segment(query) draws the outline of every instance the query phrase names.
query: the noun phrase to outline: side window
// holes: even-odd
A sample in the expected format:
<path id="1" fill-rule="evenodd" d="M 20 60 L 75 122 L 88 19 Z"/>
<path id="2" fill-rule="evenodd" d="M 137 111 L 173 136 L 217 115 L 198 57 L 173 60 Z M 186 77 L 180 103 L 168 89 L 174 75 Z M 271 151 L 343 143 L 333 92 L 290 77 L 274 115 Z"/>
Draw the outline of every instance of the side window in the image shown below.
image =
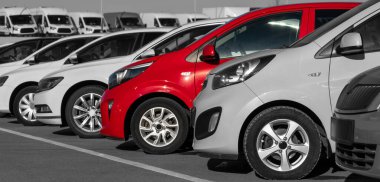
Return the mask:
<path id="1" fill-rule="evenodd" d="M 150 33 L 145 33 L 143 41 L 143 45 L 145 45 L 151 42 L 162 35 L 166 33 L 160 32 L 152 32 Z"/>
<path id="2" fill-rule="evenodd" d="M 44 39 L 46 40 L 42 40 L 41 47 L 43 47 L 57 40 L 55 39 Z"/>
<path id="3" fill-rule="evenodd" d="M 316 29 L 327 23 L 333 19 L 339 16 L 349 10 L 340 10 L 336 9 L 334 10 L 316 10 L 315 13 L 315 29 Z"/>
<path id="4" fill-rule="evenodd" d="M 35 15 L 33 16 L 35 20 L 37 25 L 41 25 L 42 23 L 42 15 Z"/>
<path id="5" fill-rule="evenodd" d="M 156 18 L 154 18 L 154 25 L 155 27 L 159 27 L 159 26 L 158 22 Z"/>
<path id="6" fill-rule="evenodd" d="M 6 25 L 9 29 L 11 26 L 10 22 L 8 18 L 6 18 Z"/>
<path id="7" fill-rule="evenodd" d="M 87 62 L 116 57 L 129 55 L 129 54 L 133 53 L 133 49 L 135 45 L 138 35 L 139 34 L 128 34 L 130 35 L 125 35 L 113 37 L 103 40 L 99 42 L 95 45 L 88 48 L 78 54 L 78 61 L 81 63 Z"/>
<path id="8" fill-rule="evenodd" d="M 221 58 L 237 57 L 253 53 L 261 50 L 270 49 L 280 48 L 288 46 L 297 40 L 299 32 L 302 12 L 292 12 L 290 13 L 284 13 L 273 15 L 268 16 L 253 20 L 239 27 L 217 39 L 215 46 L 216 50 Z"/>
<path id="9" fill-rule="evenodd" d="M 6 24 L 5 20 L 5 16 L 0 16 L 0 26 L 5 26 Z"/>
<path id="10" fill-rule="evenodd" d="M 84 26 L 83 22 L 81 18 L 79 18 L 79 28 L 84 28 Z"/>
<path id="11" fill-rule="evenodd" d="M 360 25 L 352 30 L 354 31 L 352 32 L 357 32 L 361 34 L 363 42 L 364 51 L 366 52 L 379 51 L 380 49 L 380 14 L 378 14 Z"/>
<path id="12" fill-rule="evenodd" d="M 45 15 L 43 22 L 45 27 L 48 27 L 49 26 L 47 21 L 47 17 Z"/>
<path id="13" fill-rule="evenodd" d="M 17 45 L 13 46 L 6 50 L 1 53 L 0 54 L 0 64 L 5 63 L 22 60 L 37 50 L 38 41 L 29 41 L 31 42 L 26 42 L 19 44 L 15 44 Z"/>
<path id="14" fill-rule="evenodd" d="M 83 39 L 70 40 L 64 41 L 57 44 L 49 48 L 35 56 L 35 61 L 39 63 L 56 61 L 64 58 L 74 51 L 81 47 L 93 39 L 85 39 L 81 38 Z"/>
<path id="15" fill-rule="evenodd" d="M 220 25 L 211 25 L 213 26 L 196 27 L 198 28 L 191 29 L 178 34 L 179 35 L 175 35 L 159 44 L 153 48 L 155 51 L 157 55 L 164 54 L 178 50 L 179 50 L 186 47 L 192 43 L 197 40 L 202 36 L 219 26 Z"/>

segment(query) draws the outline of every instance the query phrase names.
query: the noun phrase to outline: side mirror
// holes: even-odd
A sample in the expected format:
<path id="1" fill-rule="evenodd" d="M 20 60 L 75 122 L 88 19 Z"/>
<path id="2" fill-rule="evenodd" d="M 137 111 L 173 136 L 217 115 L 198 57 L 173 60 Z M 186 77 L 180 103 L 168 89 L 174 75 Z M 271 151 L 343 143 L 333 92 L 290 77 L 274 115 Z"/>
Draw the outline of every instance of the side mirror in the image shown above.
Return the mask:
<path id="1" fill-rule="evenodd" d="M 36 59 L 35 61 L 35 56 L 31 57 L 31 58 L 27 60 L 27 62 L 29 65 L 33 65 L 37 64 Z"/>
<path id="2" fill-rule="evenodd" d="M 203 48 L 203 52 L 201 56 L 200 55 L 200 60 L 204 62 L 211 63 L 215 63 L 219 61 L 219 56 L 215 49 L 214 45 L 210 44 L 208 45 Z"/>
<path id="3" fill-rule="evenodd" d="M 362 53 L 364 52 L 362 40 L 360 33 L 352 32 L 354 33 L 348 33 L 343 36 L 339 47 L 337 47 L 337 53 L 341 55 L 349 55 Z"/>
<path id="4" fill-rule="evenodd" d="M 141 59 L 144 59 L 156 56 L 156 54 L 154 50 L 153 49 L 149 49 L 147 50 L 140 55 Z"/>
<path id="5" fill-rule="evenodd" d="M 69 57 L 69 62 L 72 64 L 78 64 L 79 63 L 77 54 L 75 54 Z"/>

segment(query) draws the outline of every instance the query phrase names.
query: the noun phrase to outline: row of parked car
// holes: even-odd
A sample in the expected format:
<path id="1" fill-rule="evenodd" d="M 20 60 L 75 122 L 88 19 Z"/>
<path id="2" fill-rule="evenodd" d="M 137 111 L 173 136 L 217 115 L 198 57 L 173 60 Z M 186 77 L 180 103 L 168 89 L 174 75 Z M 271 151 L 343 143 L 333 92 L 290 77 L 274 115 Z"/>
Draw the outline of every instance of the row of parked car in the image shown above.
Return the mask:
<path id="1" fill-rule="evenodd" d="M 79 34 L 104 33 L 139 28 L 156 28 L 169 27 L 174 28 L 189 23 L 212 18 L 229 17 L 235 17 L 245 13 L 251 10 L 250 8 L 235 7 L 211 8 L 204 8 L 204 14 L 180 14 L 158 13 L 142 13 L 140 14 L 132 12 L 115 12 L 100 14 L 102 13 L 88 12 L 69 12 L 65 9 L 61 8 L 46 7 L 42 7 L 30 9 L 21 7 L 6 7 L 1 9 L 0 10 L 0 35 L 34 35 L 65 36 Z"/>
<path id="2" fill-rule="evenodd" d="M 300 179 L 311 173 L 319 162 L 332 158 L 335 152 L 336 163 L 344 169 L 374 177 L 379 177 L 377 149 L 379 96 L 379 62 L 377 58 L 380 48 L 380 1 L 371 0 L 360 5 L 356 3 L 310 3 L 280 6 L 256 10 L 233 19 L 220 19 L 197 21 L 172 30 L 167 28 L 137 29 L 108 34 L 77 35 L 59 39 L 55 38 L 30 39 L 0 48 L 0 113 L 13 113 L 25 126 L 45 124 L 67 126 L 81 138 L 106 137 L 127 140 L 130 136 L 144 152 L 154 154 L 169 154 L 184 146 L 190 145 L 203 156 L 230 159 L 245 159 L 258 174 L 267 179 Z"/>

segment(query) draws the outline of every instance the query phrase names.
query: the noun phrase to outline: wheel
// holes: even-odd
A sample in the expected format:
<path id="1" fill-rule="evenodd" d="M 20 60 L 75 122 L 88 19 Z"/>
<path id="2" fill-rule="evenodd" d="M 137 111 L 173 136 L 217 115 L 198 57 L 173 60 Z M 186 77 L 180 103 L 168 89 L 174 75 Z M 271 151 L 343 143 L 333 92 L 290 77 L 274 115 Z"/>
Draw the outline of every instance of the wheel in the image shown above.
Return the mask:
<path id="1" fill-rule="evenodd" d="M 13 109 L 12 107 L 13 112 L 16 117 L 23 125 L 28 126 L 38 126 L 43 124 L 39 122 L 38 122 L 36 118 L 36 112 L 34 104 L 34 95 L 36 92 L 38 88 L 37 86 L 28 86 L 22 89 L 17 93 L 13 102 Z"/>
<path id="2" fill-rule="evenodd" d="M 261 176 L 268 179 L 300 179 L 311 173 L 320 159 L 322 148 L 322 140 L 317 126 L 309 116 L 300 110 L 291 107 L 283 106 L 278 106 L 267 109 L 259 113 L 248 125 L 244 136 L 243 147 L 246 159 L 252 168 Z"/>
<path id="3" fill-rule="evenodd" d="M 105 88 L 98 86 L 87 86 L 79 89 L 72 94 L 69 98 L 67 103 L 65 107 L 65 117 L 68 125 L 73 132 L 82 138 L 97 138 L 101 137 L 100 132 L 102 126 L 101 122 L 100 105 L 101 96 L 105 90 Z"/>
<path id="4" fill-rule="evenodd" d="M 179 149 L 183 145 L 187 138 L 189 129 L 189 123 L 186 111 L 181 105 L 171 99 L 159 97 L 145 101 L 139 106 L 137 108 L 132 117 L 131 126 L 131 133 L 136 143 L 144 152 L 154 154 L 169 154 Z"/>

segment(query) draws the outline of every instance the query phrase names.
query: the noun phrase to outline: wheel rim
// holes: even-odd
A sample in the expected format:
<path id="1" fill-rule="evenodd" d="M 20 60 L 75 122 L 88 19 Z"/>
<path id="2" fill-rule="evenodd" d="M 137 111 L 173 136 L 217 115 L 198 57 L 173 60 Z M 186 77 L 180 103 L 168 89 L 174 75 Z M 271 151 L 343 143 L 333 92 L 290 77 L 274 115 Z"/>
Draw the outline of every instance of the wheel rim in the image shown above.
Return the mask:
<path id="1" fill-rule="evenodd" d="M 297 123 L 291 120 L 285 119 L 279 119 L 271 122 L 264 126 L 261 130 L 258 137 L 256 142 L 258 155 L 262 162 L 268 167 L 274 170 L 284 172 L 293 170 L 299 167 L 304 162 L 308 155 L 310 147 L 309 143 L 309 139 L 307 134 L 303 127 Z"/>
<path id="2" fill-rule="evenodd" d="M 30 122 L 34 122 L 37 120 L 36 117 L 36 111 L 34 101 L 34 93 L 28 93 L 23 96 L 19 102 L 19 112 L 23 119 Z"/>
<path id="3" fill-rule="evenodd" d="M 174 113 L 167 108 L 159 107 L 154 107 L 145 112 L 140 120 L 139 124 L 139 128 L 140 134 L 146 143 L 152 146 L 157 147 L 163 147 L 168 145 L 172 143 L 176 138 L 179 132 L 179 127 L 178 120 Z"/>
<path id="4" fill-rule="evenodd" d="M 94 93 L 89 93 L 84 95 L 83 95 L 76 100 L 72 109 L 72 116 L 75 124 L 82 130 L 89 133 L 95 133 L 100 131 L 102 127 L 101 121 L 100 106 L 101 95 Z"/>

